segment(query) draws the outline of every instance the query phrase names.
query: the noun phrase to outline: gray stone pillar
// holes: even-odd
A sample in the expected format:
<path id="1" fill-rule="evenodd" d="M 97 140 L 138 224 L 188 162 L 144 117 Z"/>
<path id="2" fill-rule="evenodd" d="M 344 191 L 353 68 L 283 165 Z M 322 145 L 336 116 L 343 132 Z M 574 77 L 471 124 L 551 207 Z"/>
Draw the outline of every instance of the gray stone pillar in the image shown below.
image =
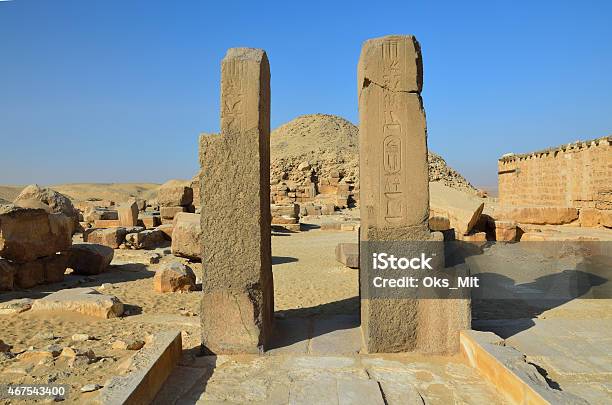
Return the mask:
<path id="1" fill-rule="evenodd" d="M 274 307 L 271 259 L 270 202 L 270 74 L 267 56 L 263 50 L 246 48 L 231 48 L 222 61 L 221 96 L 221 135 L 204 135 L 200 136 L 202 254 L 203 276 L 203 293 L 201 309 L 203 347 L 206 352 L 219 354 L 242 353 L 259 353 L 264 349 L 271 331 Z"/>
<path id="2" fill-rule="evenodd" d="M 457 324 L 454 317 L 447 319 L 446 308 L 451 300 L 398 296 L 372 298 L 373 293 L 367 281 L 371 246 L 376 243 L 384 248 L 385 244 L 406 245 L 414 255 L 426 250 L 431 251 L 433 246 L 440 250 L 435 261 L 438 267 L 445 268 L 440 234 L 432 234 L 428 227 L 429 205 L 429 191 L 426 118 L 420 94 L 422 87 L 422 64 L 420 47 L 414 36 L 388 36 L 366 41 L 363 46 L 358 67 L 358 87 L 360 122 L 360 170 L 361 226 L 360 231 L 361 267 L 361 323 L 366 349 L 370 352 L 401 352 L 405 351 L 454 352 L 458 346 L 458 330 L 464 327 L 464 310 L 460 310 L 462 320 Z"/>

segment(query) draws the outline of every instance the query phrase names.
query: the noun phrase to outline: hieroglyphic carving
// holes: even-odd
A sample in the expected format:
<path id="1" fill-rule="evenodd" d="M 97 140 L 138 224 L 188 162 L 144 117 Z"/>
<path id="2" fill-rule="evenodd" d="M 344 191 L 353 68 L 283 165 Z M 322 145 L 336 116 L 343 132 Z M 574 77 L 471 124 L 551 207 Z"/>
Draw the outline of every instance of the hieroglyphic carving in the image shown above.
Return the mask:
<path id="1" fill-rule="evenodd" d="M 244 64 L 234 60 L 228 60 L 223 64 L 222 96 L 221 117 L 223 129 L 238 131 L 244 128 L 246 112 L 246 96 L 245 92 L 246 88 L 244 69 Z"/>
<path id="2" fill-rule="evenodd" d="M 401 80 L 401 62 L 399 56 L 399 50 L 400 44 L 394 40 L 388 40 L 381 43 L 383 76 L 383 124 L 383 168 L 381 182 L 385 186 L 380 191 L 381 207 L 384 207 L 384 221 L 390 225 L 402 223 L 404 215 L 403 195 L 404 191 L 402 179 L 405 175 L 402 163 L 403 153 L 402 126 L 396 112 L 399 107 L 399 87 Z"/>

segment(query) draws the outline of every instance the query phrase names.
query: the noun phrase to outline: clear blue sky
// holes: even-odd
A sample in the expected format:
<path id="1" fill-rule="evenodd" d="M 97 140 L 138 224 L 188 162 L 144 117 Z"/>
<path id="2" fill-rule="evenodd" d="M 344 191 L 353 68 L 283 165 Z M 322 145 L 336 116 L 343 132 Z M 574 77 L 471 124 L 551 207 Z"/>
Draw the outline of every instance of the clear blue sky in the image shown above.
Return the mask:
<path id="1" fill-rule="evenodd" d="M 297 116 L 316 112 L 338 114 L 357 124 L 356 65 L 363 40 L 392 33 L 416 35 L 422 45 L 425 77 L 423 94 L 428 120 L 430 147 L 475 184 L 495 184 L 497 158 L 506 151 L 525 152 L 576 140 L 599 137 L 612 133 L 612 1 L 367 1 L 268 1 L 14 0 L 0 2 L 0 184 L 91 182 L 162 182 L 171 178 L 189 178 L 197 172 L 197 134 L 218 130 L 220 62 L 227 48 L 241 46 L 265 48 L 270 59 L 272 76 L 272 128 Z"/>

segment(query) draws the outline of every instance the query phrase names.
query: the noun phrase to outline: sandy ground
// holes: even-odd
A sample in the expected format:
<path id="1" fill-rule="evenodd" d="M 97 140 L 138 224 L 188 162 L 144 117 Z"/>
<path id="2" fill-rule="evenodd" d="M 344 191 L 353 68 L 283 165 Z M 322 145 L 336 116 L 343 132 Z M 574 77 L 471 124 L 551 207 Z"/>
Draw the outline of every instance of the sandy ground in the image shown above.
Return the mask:
<path id="1" fill-rule="evenodd" d="M 146 183 L 76 183 L 74 184 L 65 184 L 53 185 L 47 186 L 52 189 L 69 197 L 73 202 L 84 201 L 93 198 L 118 202 L 126 201 L 131 197 L 135 197 L 146 198 L 154 194 L 160 184 Z M 0 199 L 12 202 L 26 185 L 0 185 Z"/>
<path id="2" fill-rule="evenodd" d="M 39 286 L 30 290 L 0 294 L 0 303 L 17 298 L 39 298 L 51 292 L 70 287 L 95 287 L 102 293 L 115 295 L 126 305 L 128 315 L 113 319 L 98 319 L 77 315 L 61 315 L 28 311 L 18 314 L 0 315 L 1 330 L 0 339 L 13 347 L 12 352 L 20 352 L 30 348 L 42 350 L 54 345 L 94 351 L 99 360 L 91 364 L 71 367 L 61 358 L 28 364 L 14 358 L 0 357 L 0 384 L 17 383 L 40 383 L 69 384 L 74 395 L 68 400 L 77 403 L 96 394 L 80 394 L 79 390 L 83 385 L 92 383 L 102 385 L 112 375 L 120 374 L 127 368 L 129 359 L 135 351 L 113 349 L 112 344 L 117 340 L 146 340 L 147 336 L 157 331 L 169 329 L 183 330 L 183 348 L 190 349 L 200 344 L 199 321 L 199 292 L 162 294 L 154 292 L 152 278 L 156 269 L 168 261 L 179 261 L 190 265 L 200 280 L 202 275 L 202 265 L 169 255 L 169 249 L 157 249 L 163 256 L 159 264 L 149 264 L 150 251 L 116 250 L 110 271 L 94 276 L 67 275 L 63 283 Z M 356 241 L 356 232 L 327 232 L 313 230 L 296 234 L 280 234 L 272 237 L 276 308 L 281 313 L 299 316 L 318 314 L 347 313 L 358 310 L 357 270 L 345 268 L 334 260 L 334 249 L 337 243 Z M 76 343 L 70 338 L 75 334 L 89 334 L 96 339 Z"/>

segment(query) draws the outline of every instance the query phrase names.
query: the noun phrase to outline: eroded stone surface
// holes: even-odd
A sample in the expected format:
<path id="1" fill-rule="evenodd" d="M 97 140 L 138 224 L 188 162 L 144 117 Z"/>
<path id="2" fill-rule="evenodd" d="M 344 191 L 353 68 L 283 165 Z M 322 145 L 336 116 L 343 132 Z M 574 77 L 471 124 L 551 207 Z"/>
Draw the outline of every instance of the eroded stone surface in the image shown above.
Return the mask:
<path id="1" fill-rule="evenodd" d="M 389 242 L 400 241 L 414 244 L 415 254 L 428 241 L 439 240 L 428 229 L 429 207 L 429 193 L 426 120 L 421 97 L 422 69 L 420 46 L 414 37 L 393 35 L 366 41 L 363 45 L 358 68 L 358 82 L 360 125 L 360 179 L 361 223 L 360 227 L 361 279 L 368 280 L 367 270 L 370 258 L 365 245 L 371 242 Z M 434 299 L 430 300 L 400 297 L 371 299 L 370 287 L 367 281 L 361 283 L 361 322 L 366 348 L 369 352 L 387 352 L 418 351 L 442 353 L 455 353 L 459 348 L 459 330 L 469 327 L 469 303 L 464 300 Z M 437 259 L 443 262 L 443 254 L 438 254 Z"/>
<path id="2" fill-rule="evenodd" d="M 195 260 L 201 260 L 202 240 L 202 234 L 200 220 L 200 215 L 187 213 L 178 213 L 174 219 L 172 227 L 172 240 L 171 249 L 173 255 L 184 257 Z"/>
<path id="3" fill-rule="evenodd" d="M 268 60 L 264 50 L 245 48 L 233 48 L 228 51 L 222 63 L 221 95 L 221 135 L 204 135 L 200 136 L 201 190 L 202 263 L 206 269 L 203 280 L 202 319 L 203 343 L 208 350 L 215 353 L 258 352 L 266 345 L 271 326 L 273 309 L 273 289 L 271 265 L 270 215 L 270 77 Z"/>
<path id="4" fill-rule="evenodd" d="M 92 288 L 84 287 L 62 290 L 50 294 L 43 298 L 34 301 L 31 310 L 36 311 L 65 312 L 74 312 L 94 317 L 105 318 L 113 318 L 123 315 L 123 304 L 116 296 L 101 294 Z"/>

